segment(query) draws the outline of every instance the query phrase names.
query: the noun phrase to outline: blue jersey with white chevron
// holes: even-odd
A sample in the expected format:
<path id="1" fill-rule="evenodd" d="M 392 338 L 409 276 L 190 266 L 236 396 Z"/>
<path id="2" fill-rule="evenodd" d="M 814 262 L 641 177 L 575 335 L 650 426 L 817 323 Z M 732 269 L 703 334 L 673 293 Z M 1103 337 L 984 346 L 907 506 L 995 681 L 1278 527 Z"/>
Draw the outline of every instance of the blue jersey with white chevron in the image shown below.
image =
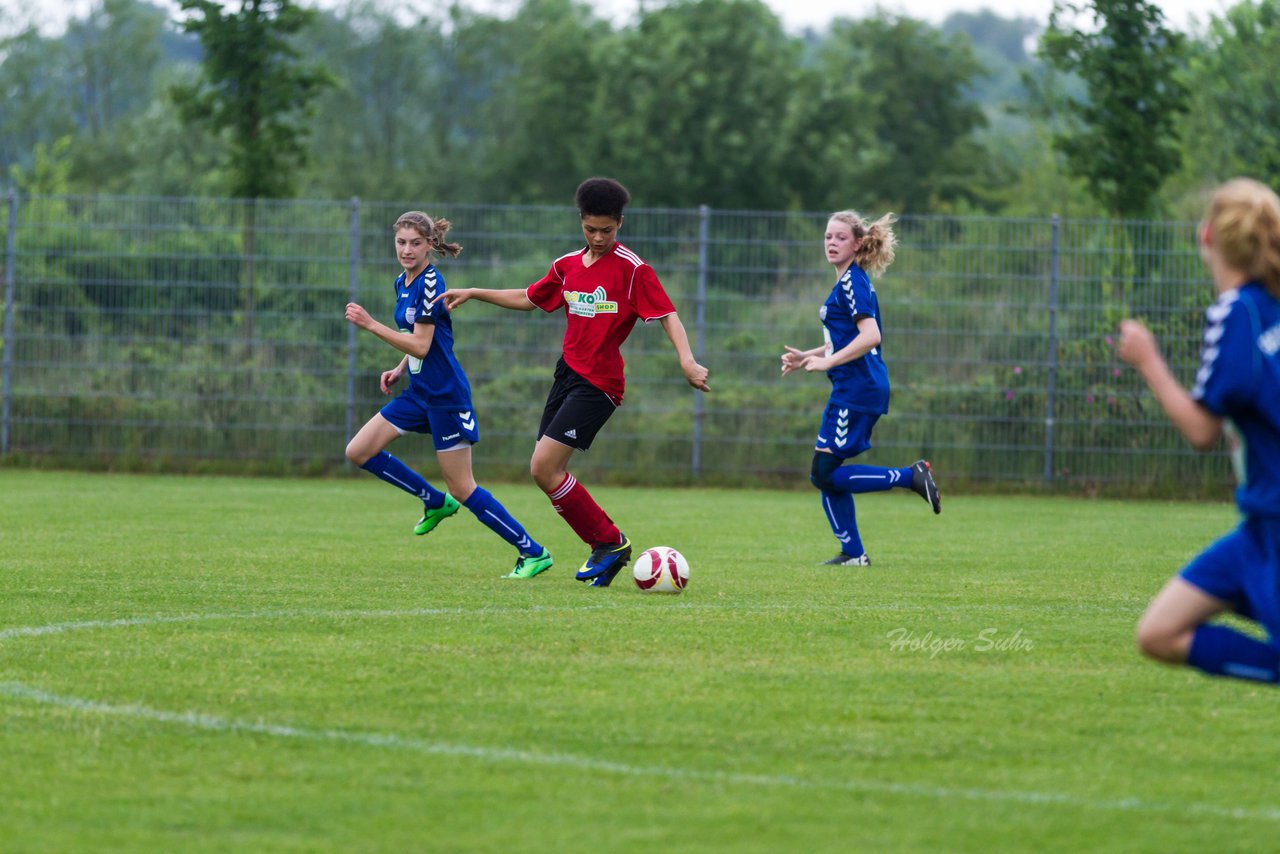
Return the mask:
<path id="1" fill-rule="evenodd" d="M 1236 495 L 1237 505 L 1249 517 L 1280 517 L 1280 356 L 1280 302 L 1257 282 L 1223 293 L 1207 311 L 1202 361 L 1190 395 L 1208 410 L 1229 420 L 1239 445 L 1232 452 L 1240 482 Z"/>
<path id="2" fill-rule="evenodd" d="M 823 324 L 827 356 L 849 345 L 858 334 L 857 319 L 867 316 L 874 318 L 884 336 L 876 292 L 865 271 L 854 262 L 838 280 L 820 310 L 820 318 Z M 890 390 L 887 370 L 879 345 L 863 356 L 827 371 L 832 387 L 831 399 L 840 402 L 857 411 L 879 414 L 888 412 Z"/>
<path id="3" fill-rule="evenodd" d="M 409 358 L 410 391 L 423 401 L 429 409 L 471 409 L 471 389 L 466 375 L 453 352 L 454 340 L 450 315 L 443 302 L 431 303 L 447 289 L 444 278 L 433 265 L 429 265 L 407 285 L 407 273 L 402 273 L 395 281 L 396 298 L 395 321 L 399 331 L 412 333 L 415 323 L 433 323 L 435 327 L 432 343 L 424 359 Z"/>

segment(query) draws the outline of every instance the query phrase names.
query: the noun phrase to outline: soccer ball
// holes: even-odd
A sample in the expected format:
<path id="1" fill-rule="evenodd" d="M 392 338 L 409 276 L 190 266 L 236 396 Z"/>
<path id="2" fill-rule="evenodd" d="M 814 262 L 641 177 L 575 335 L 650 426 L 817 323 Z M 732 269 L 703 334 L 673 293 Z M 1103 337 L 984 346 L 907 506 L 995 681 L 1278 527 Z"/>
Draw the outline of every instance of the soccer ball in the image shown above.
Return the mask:
<path id="1" fill-rule="evenodd" d="M 633 563 L 633 575 L 636 585 L 641 591 L 650 592 L 680 593 L 686 587 L 689 577 L 689 566 L 687 560 L 674 547 L 658 546 L 645 550 Z"/>

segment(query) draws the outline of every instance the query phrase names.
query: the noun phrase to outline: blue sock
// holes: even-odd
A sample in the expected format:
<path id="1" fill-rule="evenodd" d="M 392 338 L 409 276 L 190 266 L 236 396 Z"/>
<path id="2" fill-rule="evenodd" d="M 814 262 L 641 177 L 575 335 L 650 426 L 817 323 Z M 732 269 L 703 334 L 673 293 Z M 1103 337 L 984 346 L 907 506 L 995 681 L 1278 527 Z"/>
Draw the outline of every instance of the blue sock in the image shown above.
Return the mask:
<path id="1" fill-rule="evenodd" d="M 895 486 L 910 488 L 912 480 L 912 473 L 910 467 L 900 469 L 896 468 L 886 468 L 862 465 L 843 465 L 836 469 L 832 475 L 832 480 L 841 491 L 853 494 L 887 491 Z"/>
<path id="2" fill-rule="evenodd" d="M 543 547 L 531 538 L 520 524 L 487 490 L 477 487 L 463 503 L 480 521 L 517 549 L 523 556 L 536 556 L 542 553 Z"/>
<path id="3" fill-rule="evenodd" d="M 1280 652 L 1268 644 L 1223 625 L 1201 625 L 1195 630 L 1188 656 L 1187 664 L 1210 674 L 1261 682 L 1274 683 L 1280 682 Z"/>
<path id="4" fill-rule="evenodd" d="M 853 557 L 861 556 L 865 551 L 857 529 L 855 507 L 853 499 L 850 494 L 822 491 L 823 507 L 834 535 L 840 543 L 842 552 Z"/>
<path id="5" fill-rule="evenodd" d="M 381 479 L 421 499 L 426 507 L 433 509 L 443 506 L 445 499 L 445 494 L 435 488 L 421 476 L 394 456 L 382 451 L 370 459 L 360 467 Z"/>

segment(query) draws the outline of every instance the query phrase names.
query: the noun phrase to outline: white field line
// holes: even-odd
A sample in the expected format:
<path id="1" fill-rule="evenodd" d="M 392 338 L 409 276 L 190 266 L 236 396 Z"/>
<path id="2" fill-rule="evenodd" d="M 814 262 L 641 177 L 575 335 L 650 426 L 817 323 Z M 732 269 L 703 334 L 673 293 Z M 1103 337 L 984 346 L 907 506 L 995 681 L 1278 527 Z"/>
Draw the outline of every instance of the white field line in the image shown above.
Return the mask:
<path id="1" fill-rule="evenodd" d="M 564 753 L 544 753 L 513 748 L 477 746 L 420 740 L 387 733 L 308 728 L 260 722 L 239 721 L 195 712 L 168 712 L 136 704 L 118 705 L 51 693 L 19 683 L 2 683 L 0 695 L 72 711 L 160 723 L 225 734 L 251 734 L 306 741 L 354 744 L 412 753 L 467 758 L 487 762 L 559 767 L 618 775 L 715 784 L 908 796 L 928 799 L 986 801 L 1127 812 L 1186 813 L 1240 820 L 1280 821 L 1280 809 L 1226 808 L 1208 804 L 1166 803 L 1136 799 L 1093 800 L 1055 793 L 1028 791 L 1006 791 L 853 780 L 818 780 L 792 776 L 688 769 L 676 767 L 636 765 Z"/>
<path id="2" fill-rule="evenodd" d="M 870 780 L 823 780 L 784 775 L 761 774 L 630 764 L 565 753 L 546 753 L 506 747 L 487 747 L 420 740 L 389 733 L 321 729 L 229 719 L 203 713 L 156 710 L 139 704 L 114 704 L 53 693 L 17 682 L 0 683 L 0 696 L 83 713 L 154 722 L 225 734 L 248 734 L 306 741 L 353 744 L 418 754 L 461 757 L 487 762 L 559 767 L 628 776 L 730 785 L 903 796 L 936 800 L 962 800 L 1063 807 L 1112 812 L 1179 813 L 1229 819 L 1280 822 L 1280 808 L 1228 807 L 1204 803 L 1166 802 L 1129 798 L 1116 800 L 1090 799 L 1061 793 L 938 786 Z M 88 630 L 224 620 L 300 618 L 354 619 L 553 612 L 616 609 L 620 606 L 590 605 L 586 606 L 459 609 L 455 608 L 388 610 L 304 610 L 138 617 L 114 620 L 73 622 L 0 630 L 0 641 Z"/>

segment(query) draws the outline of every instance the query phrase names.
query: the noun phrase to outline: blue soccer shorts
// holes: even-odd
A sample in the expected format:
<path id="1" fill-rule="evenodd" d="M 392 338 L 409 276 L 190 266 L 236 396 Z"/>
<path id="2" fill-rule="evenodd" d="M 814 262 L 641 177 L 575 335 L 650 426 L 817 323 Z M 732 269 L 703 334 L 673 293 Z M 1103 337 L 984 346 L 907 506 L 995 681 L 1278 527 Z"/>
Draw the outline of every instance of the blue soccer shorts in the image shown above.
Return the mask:
<path id="1" fill-rule="evenodd" d="M 1267 631 L 1272 645 L 1280 649 L 1280 592 L 1276 589 L 1280 576 L 1280 519 L 1251 518 L 1245 521 L 1235 530 L 1218 540 L 1190 562 L 1180 573 L 1181 578 L 1209 595 L 1227 602 L 1241 615 L 1257 622 Z"/>
<path id="2" fill-rule="evenodd" d="M 849 459 L 871 448 L 871 433 L 880 416 L 876 414 L 853 410 L 846 405 L 829 400 L 824 412 L 815 447 L 819 451 L 827 450 L 842 459 Z"/>
<path id="3" fill-rule="evenodd" d="M 474 444 L 479 441 L 478 423 L 473 410 L 455 410 L 431 408 L 413 394 L 402 393 L 380 409 L 380 414 L 403 435 L 410 432 L 431 434 L 436 452 L 450 450 L 464 443 Z"/>

